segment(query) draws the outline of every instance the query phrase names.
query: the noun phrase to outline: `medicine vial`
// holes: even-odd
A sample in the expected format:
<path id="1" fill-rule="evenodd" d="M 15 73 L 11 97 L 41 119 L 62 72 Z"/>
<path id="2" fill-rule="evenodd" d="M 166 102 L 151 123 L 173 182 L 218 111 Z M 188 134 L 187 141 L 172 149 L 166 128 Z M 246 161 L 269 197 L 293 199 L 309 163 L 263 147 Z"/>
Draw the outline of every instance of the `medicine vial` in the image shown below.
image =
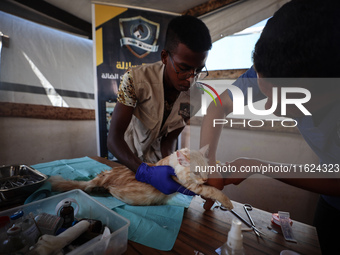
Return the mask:
<path id="1" fill-rule="evenodd" d="M 65 228 L 71 227 L 74 220 L 74 210 L 72 206 L 71 205 L 71 201 L 65 201 L 62 206 L 62 207 L 60 211 L 60 218 L 61 216 L 64 220 L 64 223 L 63 223 L 62 227 Z"/>

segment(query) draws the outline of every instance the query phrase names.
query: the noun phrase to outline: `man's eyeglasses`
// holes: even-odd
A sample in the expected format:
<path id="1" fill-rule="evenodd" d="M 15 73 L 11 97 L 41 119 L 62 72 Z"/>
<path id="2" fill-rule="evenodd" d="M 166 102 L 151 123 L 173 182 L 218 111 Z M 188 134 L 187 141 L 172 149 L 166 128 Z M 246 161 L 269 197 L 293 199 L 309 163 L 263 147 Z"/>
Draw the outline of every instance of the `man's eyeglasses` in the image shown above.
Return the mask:
<path id="1" fill-rule="evenodd" d="M 198 71 L 193 72 L 190 70 L 185 70 L 177 71 L 176 67 L 175 66 L 174 62 L 171 56 L 170 52 L 168 52 L 169 57 L 173 67 L 176 73 L 179 80 L 185 80 L 191 77 L 193 75 L 195 80 L 199 79 L 203 79 L 209 75 L 207 74 L 209 74 L 207 69 L 204 65 L 205 71 L 200 70 Z"/>

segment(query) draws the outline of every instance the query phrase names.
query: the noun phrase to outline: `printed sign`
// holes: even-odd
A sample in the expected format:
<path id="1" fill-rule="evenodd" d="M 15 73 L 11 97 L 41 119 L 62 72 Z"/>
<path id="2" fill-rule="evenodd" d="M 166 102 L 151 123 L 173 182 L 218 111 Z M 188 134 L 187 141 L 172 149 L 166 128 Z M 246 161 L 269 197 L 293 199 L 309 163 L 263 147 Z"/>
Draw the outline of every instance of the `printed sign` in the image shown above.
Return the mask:
<path id="1" fill-rule="evenodd" d="M 164 46 L 166 29 L 169 22 L 174 16 L 162 13 L 114 6 L 101 4 L 94 4 L 95 13 L 94 17 L 95 29 L 94 40 L 95 38 L 97 81 L 98 115 L 99 126 L 100 156 L 110 158 L 106 145 L 107 135 L 111 117 L 114 112 L 108 112 L 107 104 L 116 103 L 117 94 L 121 79 L 125 72 L 130 68 L 139 65 L 156 62 L 161 60 L 161 52 Z"/>
<path id="2" fill-rule="evenodd" d="M 129 18 L 123 18 L 119 20 L 120 30 L 122 37 L 120 40 L 121 46 L 126 46 L 135 56 L 139 58 L 143 58 L 151 52 L 157 52 L 159 47 L 157 44 L 158 39 L 160 30 L 160 24 L 149 20 L 141 16 Z"/>

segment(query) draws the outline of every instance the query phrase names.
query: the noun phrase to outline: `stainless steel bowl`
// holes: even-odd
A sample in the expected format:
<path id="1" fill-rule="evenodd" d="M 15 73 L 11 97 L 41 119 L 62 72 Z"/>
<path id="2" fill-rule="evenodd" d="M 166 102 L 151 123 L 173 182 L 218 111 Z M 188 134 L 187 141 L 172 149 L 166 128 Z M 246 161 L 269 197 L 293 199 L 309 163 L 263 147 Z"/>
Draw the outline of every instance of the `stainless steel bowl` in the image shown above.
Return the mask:
<path id="1" fill-rule="evenodd" d="M 46 180 L 47 176 L 33 168 L 29 166 L 25 165 L 12 165 L 10 166 L 0 166 L 0 204 L 6 204 L 12 202 L 22 202 L 30 195 L 40 187 Z"/>

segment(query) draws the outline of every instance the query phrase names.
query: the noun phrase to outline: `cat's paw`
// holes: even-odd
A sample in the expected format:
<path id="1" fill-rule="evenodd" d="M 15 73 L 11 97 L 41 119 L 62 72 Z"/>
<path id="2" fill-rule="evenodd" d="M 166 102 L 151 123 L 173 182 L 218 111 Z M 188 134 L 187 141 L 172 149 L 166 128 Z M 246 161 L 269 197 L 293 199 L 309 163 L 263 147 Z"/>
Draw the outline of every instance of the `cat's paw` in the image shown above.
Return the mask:
<path id="1" fill-rule="evenodd" d="M 222 201 L 220 201 L 223 207 L 224 207 L 229 210 L 232 210 L 233 209 L 233 205 L 229 198 L 225 196 Z"/>

